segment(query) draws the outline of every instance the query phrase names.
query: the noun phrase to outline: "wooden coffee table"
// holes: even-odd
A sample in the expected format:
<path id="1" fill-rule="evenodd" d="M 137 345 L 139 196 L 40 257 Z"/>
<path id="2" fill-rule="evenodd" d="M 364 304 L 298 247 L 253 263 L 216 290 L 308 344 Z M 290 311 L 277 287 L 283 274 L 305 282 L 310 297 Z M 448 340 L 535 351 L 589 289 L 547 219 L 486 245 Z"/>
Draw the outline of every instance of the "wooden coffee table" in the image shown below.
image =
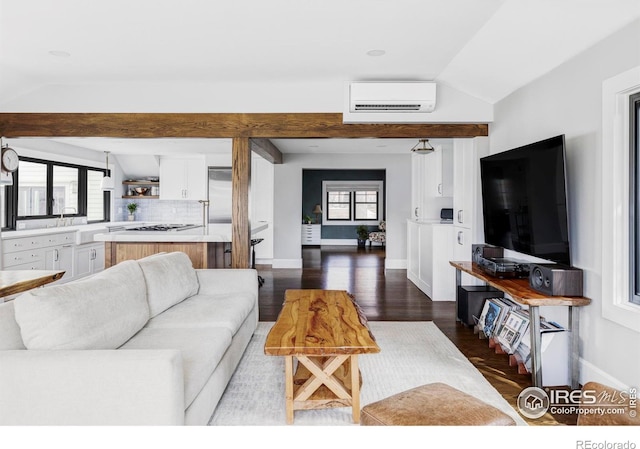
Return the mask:
<path id="1" fill-rule="evenodd" d="M 360 423 L 360 390 L 361 380 L 357 358 L 359 354 L 377 353 L 381 350 L 376 343 L 356 305 L 346 291 L 332 290 L 286 290 L 284 306 L 265 341 L 265 355 L 285 356 L 285 391 L 287 424 L 293 423 L 294 410 L 352 406 L 353 422 Z M 294 375 L 294 357 L 297 361 L 297 368 Z"/>

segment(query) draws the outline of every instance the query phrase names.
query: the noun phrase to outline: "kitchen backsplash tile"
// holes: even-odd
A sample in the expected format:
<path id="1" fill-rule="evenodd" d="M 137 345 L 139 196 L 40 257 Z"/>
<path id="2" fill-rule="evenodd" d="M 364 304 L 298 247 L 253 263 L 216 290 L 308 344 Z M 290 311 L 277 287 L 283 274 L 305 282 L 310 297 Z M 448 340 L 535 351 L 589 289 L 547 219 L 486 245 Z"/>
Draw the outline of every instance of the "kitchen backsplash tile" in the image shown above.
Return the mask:
<path id="1" fill-rule="evenodd" d="M 197 201 L 185 201 L 183 200 L 171 201 L 151 199 L 143 199 L 139 200 L 116 198 L 114 206 L 115 216 L 111 221 L 128 221 L 128 213 L 127 204 L 134 202 L 138 205 L 135 215 L 135 221 L 167 223 L 196 224 L 201 224 L 202 220 L 203 208 L 202 204 Z"/>

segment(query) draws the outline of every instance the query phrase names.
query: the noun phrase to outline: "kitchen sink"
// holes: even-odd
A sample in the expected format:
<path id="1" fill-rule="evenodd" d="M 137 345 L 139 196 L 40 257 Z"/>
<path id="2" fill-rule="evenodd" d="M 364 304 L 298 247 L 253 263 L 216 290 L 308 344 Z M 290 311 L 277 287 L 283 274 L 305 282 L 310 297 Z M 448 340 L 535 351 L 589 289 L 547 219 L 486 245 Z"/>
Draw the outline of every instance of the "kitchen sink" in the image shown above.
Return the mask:
<path id="1" fill-rule="evenodd" d="M 99 234 L 108 233 L 108 229 L 105 227 L 101 227 L 93 228 L 88 229 L 78 229 L 76 233 L 76 244 L 80 245 L 81 244 L 90 243 L 94 243 L 94 235 Z"/>

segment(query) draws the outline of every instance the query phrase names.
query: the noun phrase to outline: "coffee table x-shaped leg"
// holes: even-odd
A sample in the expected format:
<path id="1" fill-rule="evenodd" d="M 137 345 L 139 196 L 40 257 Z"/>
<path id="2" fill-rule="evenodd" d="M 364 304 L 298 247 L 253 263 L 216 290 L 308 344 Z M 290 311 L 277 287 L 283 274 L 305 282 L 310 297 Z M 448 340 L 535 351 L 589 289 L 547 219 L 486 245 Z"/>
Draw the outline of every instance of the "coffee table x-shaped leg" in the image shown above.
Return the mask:
<path id="1" fill-rule="evenodd" d="M 357 355 L 310 356 L 300 354 L 285 357 L 285 391 L 287 424 L 293 423 L 294 415 L 294 410 L 304 410 L 337 406 L 351 406 L 354 423 L 360 423 L 360 378 Z M 294 357 L 308 370 L 309 377 L 296 388 L 294 376 Z M 323 384 L 334 394 L 330 397 L 314 395 Z M 345 384 L 346 378 L 342 378 L 336 373 L 343 365 L 345 369 L 341 371 L 350 377 L 351 391 Z"/>

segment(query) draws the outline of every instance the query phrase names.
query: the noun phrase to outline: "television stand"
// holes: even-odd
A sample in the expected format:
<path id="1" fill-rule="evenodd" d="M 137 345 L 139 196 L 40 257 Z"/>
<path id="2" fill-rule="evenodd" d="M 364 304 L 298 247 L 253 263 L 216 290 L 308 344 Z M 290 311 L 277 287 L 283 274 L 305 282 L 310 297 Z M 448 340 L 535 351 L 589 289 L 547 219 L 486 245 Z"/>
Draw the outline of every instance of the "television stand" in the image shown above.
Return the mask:
<path id="1" fill-rule="evenodd" d="M 539 306 L 563 306 L 568 307 L 569 321 L 568 331 L 570 332 L 569 367 L 571 383 L 571 388 L 579 389 L 579 312 L 574 307 L 586 306 L 592 301 L 588 298 L 577 297 L 547 296 L 538 292 L 530 287 L 528 279 L 516 278 L 500 278 L 492 276 L 483 271 L 476 263 L 465 261 L 449 261 L 456 270 L 456 291 L 461 285 L 461 272 L 466 273 L 507 294 L 516 302 L 522 305 L 528 306 L 530 321 L 531 353 L 531 373 L 533 386 L 543 388 L 540 322 Z"/>

